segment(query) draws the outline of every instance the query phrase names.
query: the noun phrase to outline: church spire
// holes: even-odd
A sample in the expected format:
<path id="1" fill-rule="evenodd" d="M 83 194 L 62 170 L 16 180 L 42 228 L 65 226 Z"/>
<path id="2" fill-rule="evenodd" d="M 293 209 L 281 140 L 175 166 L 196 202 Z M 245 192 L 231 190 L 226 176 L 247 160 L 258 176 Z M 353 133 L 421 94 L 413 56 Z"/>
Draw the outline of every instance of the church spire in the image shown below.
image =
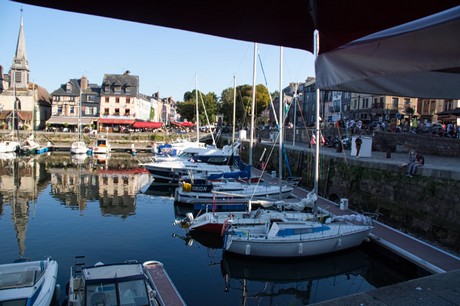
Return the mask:
<path id="1" fill-rule="evenodd" d="M 13 63 L 11 67 L 11 72 L 15 76 L 11 75 L 11 80 L 16 82 L 16 88 L 22 88 L 27 89 L 28 84 L 29 80 L 29 71 L 30 73 L 29 64 L 27 58 L 23 26 L 22 7 L 21 10 L 20 26 L 17 44 L 15 56 L 13 60 Z"/>

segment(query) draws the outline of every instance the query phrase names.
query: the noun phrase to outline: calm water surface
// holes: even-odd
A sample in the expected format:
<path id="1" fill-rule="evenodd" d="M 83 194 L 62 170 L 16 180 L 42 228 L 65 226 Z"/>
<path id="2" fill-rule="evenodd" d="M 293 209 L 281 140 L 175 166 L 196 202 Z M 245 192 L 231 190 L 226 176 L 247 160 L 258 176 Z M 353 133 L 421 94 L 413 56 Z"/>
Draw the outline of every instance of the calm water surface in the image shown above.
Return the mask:
<path id="1" fill-rule="evenodd" d="M 120 157 L 113 156 L 107 162 L 90 158 L 77 162 L 71 160 L 68 154 L 54 154 L 29 158 L 0 159 L 0 246 L 0 263 L 9 263 L 20 257 L 26 257 L 34 260 L 49 256 L 57 260 L 59 266 L 58 281 L 61 287 L 60 300 L 65 298 L 64 290 L 76 255 L 85 255 L 88 266 L 97 262 L 112 263 L 133 259 L 140 261 L 157 260 L 163 262 L 168 273 L 189 305 L 303 305 L 361 292 L 413 278 L 413 274 L 395 269 L 392 263 L 376 255 L 366 247 L 334 255 L 290 261 L 249 260 L 239 257 L 223 255 L 220 237 L 191 236 L 185 230 L 173 225 L 174 219 L 185 215 L 187 208 L 174 206 L 173 199 L 168 196 L 170 190 L 162 190 L 154 184 L 144 193 L 149 184 L 149 174 L 136 167 L 137 159 L 126 154 Z"/>

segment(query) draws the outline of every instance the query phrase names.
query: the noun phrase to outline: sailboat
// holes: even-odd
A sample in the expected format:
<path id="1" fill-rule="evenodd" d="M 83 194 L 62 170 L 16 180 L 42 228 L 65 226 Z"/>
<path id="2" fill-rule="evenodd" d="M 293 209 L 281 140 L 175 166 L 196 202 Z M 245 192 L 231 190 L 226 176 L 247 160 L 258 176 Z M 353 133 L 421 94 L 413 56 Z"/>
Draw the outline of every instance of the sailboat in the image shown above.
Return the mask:
<path id="1" fill-rule="evenodd" d="M 86 144 L 82 139 L 81 123 L 82 99 L 82 89 L 80 84 L 80 97 L 79 101 L 78 118 L 78 140 L 72 143 L 71 146 L 70 150 L 71 154 L 87 154 L 89 150 L 89 149 Z"/>
<path id="2" fill-rule="evenodd" d="M 292 258 L 325 254 L 355 247 L 361 244 L 368 236 L 373 227 L 371 218 L 360 214 L 328 218 L 324 224 L 318 220 L 308 221 L 300 221 L 296 220 L 280 221 L 267 220 L 264 225 L 252 226 L 243 226 L 233 227 L 229 225 L 225 232 L 224 249 L 227 252 L 248 256 L 283 258 Z M 315 156 L 315 180 L 314 193 L 318 194 L 319 158 L 319 142 L 317 142 Z M 319 139 L 319 89 L 317 89 L 316 104 L 316 127 L 317 139 Z M 318 214 L 318 208 L 315 200 L 313 211 L 314 215 Z M 280 99 L 280 116 L 282 113 Z M 279 137 L 282 137 L 281 128 Z M 283 125 L 281 120 L 280 127 Z"/>

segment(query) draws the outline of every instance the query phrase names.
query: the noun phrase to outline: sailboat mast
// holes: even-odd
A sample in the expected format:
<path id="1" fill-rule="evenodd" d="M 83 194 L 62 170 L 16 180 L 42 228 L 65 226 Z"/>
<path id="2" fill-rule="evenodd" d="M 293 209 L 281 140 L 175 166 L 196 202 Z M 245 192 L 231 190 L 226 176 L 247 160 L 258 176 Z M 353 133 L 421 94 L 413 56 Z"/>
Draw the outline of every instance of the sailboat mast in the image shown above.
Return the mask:
<path id="1" fill-rule="evenodd" d="M 236 114 L 236 78 L 234 75 L 233 79 L 234 79 L 233 101 L 233 113 L 232 130 L 232 148 L 233 148 L 235 140 L 235 132 Z"/>
<path id="2" fill-rule="evenodd" d="M 196 107 L 196 133 L 197 137 L 196 142 L 199 143 L 199 137 L 200 139 L 199 132 L 200 128 L 199 121 L 199 111 L 198 98 L 197 81 L 197 74 L 195 77 L 195 89 Z"/>
<path id="3" fill-rule="evenodd" d="M 81 141 L 81 121 L 82 97 L 82 85 L 80 80 L 80 86 L 79 99 L 78 116 L 78 141 Z"/>
<path id="4" fill-rule="evenodd" d="M 281 200 L 282 196 L 282 179 L 283 175 L 282 166 L 283 141 L 284 126 L 283 101 L 283 89 L 282 85 L 283 79 L 283 48 L 281 45 L 280 50 L 280 80 L 279 87 L 280 85 L 279 102 L 279 119 L 280 117 L 279 130 L 279 179 L 278 177 L 280 190 L 279 197 Z"/>
<path id="5" fill-rule="evenodd" d="M 253 166 L 253 153 L 254 129 L 255 104 L 256 90 L 256 68 L 257 56 L 258 44 L 254 42 L 254 49 L 253 70 L 253 83 L 252 98 L 251 117 L 250 134 L 249 155 L 249 165 Z"/>
<path id="6" fill-rule="evenodd" d="M 315 133 L 316 133 L 315 156 L 315 164 L 314 187 L 314 191 L 316 195 L 318 195 L 319 175 L 319 149 L 320 149 L 319 145 L 321 140 L 320 137 L 320 89 L 316 85 L 316 120 L 315 125 L 316 129 Z M 317 58 L 319 53 L 319 32 L 315 29 L 314 38 L 314 50 L 315 58 Z M 317 213 L 316 205 L 315 201 L 314 208 L 315 217 Z"/>

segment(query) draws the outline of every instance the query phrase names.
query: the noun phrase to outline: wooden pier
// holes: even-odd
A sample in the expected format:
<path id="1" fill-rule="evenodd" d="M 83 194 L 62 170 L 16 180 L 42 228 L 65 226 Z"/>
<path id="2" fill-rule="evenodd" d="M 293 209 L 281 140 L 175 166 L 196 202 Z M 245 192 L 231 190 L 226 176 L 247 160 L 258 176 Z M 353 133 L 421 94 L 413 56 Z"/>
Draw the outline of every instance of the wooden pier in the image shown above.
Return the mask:
<path id="1" fill-rule="evenodd" d="M 441 249 L 395 229 L 385 225 L 377 221 L 374 221 L 374 227 L 369 237 L 372 241 L 390 250 L 394 253 L 406 259 L 433 274 L 443 273 L 460 269 L 460 258 Z M 317 203 L 319 208 L 327 211 L 336 216 L 352 214 L 357 212 L 347 209 L 341 209 L 338 204 L 323 198 L 319 197 Z M 308 191 L 300 187 L 296 187 L 293 193 L 294 197 L 302 198 L 306 197 Z M 269 174 L 264 173 L 263 177 L 266 181 L 278 183 L 278 178 L 272 178 Z M 254 175 L 261 175 L 261 170 L 253 168 Z"/>
<path id="2" fill-rule="evenodd" d="M 149 279 L 152 284 L 154 288 L 159 294 L 160 300 L 161 298 L 162 305 L 175 306 L 187 305 L 181 296 L 167 273 L 164 268 L 162 263 L 157 261 L 151 261 L 143 264 L 145 269 L 148 273 Z"/>

